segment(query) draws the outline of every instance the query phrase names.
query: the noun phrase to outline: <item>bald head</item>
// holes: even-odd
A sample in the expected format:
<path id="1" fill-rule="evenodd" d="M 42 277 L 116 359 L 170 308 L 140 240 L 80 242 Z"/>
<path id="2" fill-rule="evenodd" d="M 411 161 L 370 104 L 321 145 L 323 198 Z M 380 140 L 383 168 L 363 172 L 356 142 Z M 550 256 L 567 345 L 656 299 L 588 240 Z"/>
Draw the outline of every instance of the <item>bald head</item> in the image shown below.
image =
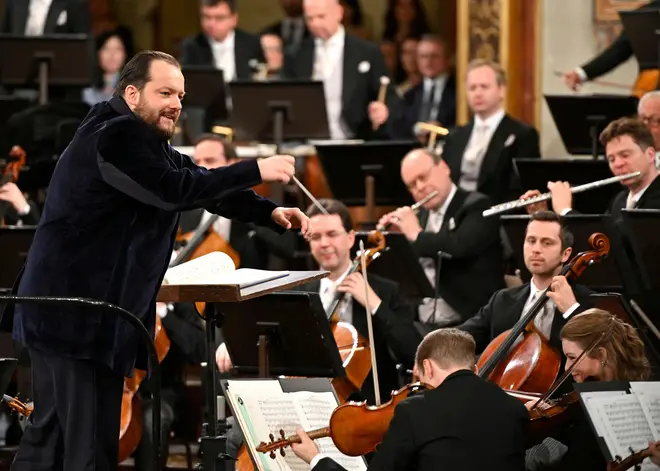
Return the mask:
<path id="1" fill-rule="evenodd" d="M 343 16 L 343 9 L 338 0 L 304 0 L 303 7 L 306 22 L 310 31 L 314 36 L 323 40 L 327 40 L 335 34 L 339 28 L 341 24 Z"/>
<path id="2" fill-rule="evenodd" d="M 642 96 L 638 104 L 638 114 L 640 119 L 644 122 L 651 132 L 652 133 L 656 149 L 660 149 L 660 91 L 657 90 L 649 92 Z"/>
<path id="3" fill-rule="evenodd" d="M 440 159 L 436 164 L 436 158 L 425 149 L 416 149 L 411 151 L 402 159 L 401 166 L 401 178 L 413 197 L 414 201 L 420 201 L 434 191 L 438 191 L 438 195 L 427 202 L 424 207 L 428 209 L 437 209 L 443 204 L 452 187 L 450 175 L 450 171 L 446 163 Z"/>

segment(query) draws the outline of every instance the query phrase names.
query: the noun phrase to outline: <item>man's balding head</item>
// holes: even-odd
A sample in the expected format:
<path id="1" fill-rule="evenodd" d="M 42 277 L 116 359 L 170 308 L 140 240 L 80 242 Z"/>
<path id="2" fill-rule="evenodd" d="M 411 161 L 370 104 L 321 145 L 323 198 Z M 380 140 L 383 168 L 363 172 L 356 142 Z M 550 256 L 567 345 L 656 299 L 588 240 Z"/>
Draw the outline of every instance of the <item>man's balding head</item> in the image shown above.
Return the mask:
<path id="1" fill-rule="evenodd" d="M 442 159 L 432 154 L 427 149 L 414 149 L 407 154 L 403 159 L 401 163 L 401 178 L 413 197 L 414 201 L 419 201 L 434 191 L 438 191 L 438 195 L 426 203 L 424 207 L 428 209 L 436 209 L 442 205 L 450 191 L 452 186 L 449 167 Z"/>
<path id="2" fill-rule="evenodd" d="M 660 149 L 660 90 L 655 90 L 643 95 L 638 104 L 638 113 L 639 117 L 649 129 L 653 137 L 656 149 Z"/>
<path id="3" fill-rule="evenodd" d="M 326 40 L 333 36 L 337 31 L 341 24 L 343 16 L 343 9 L 338 0 L 304 0 L 303 7 L 306 22 L 310 31 L 315 37 Z"/>

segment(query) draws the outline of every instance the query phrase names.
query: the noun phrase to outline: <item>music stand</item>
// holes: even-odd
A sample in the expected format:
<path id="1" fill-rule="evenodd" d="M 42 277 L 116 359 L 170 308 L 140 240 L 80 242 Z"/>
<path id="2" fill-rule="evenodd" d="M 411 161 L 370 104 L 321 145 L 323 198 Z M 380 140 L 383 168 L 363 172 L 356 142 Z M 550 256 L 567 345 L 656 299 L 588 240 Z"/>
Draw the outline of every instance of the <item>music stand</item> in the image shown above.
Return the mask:
<path id="1" fill-rule="evenodd" d="M 658 8 L 644 8 L 636 10 L 618 12 L 626 35 L 630 43 L 633 52 L 641 69 L 656 69 L 660 68 L 660 16 Z"/>
<path id="2" fill-rule="evenodd" d="M 0 394 L 5 394 L 8 387 L 10 383 L 17 363 L 17 359 L 9 358 L 0 358 Z"/>
<path id="3" fill-rule="evenodd" d="M 26 260 L 36 229 L 36 227 L 2 227 L 0 230 L 0 260 L 2 260 L 2 268 L 0 271 L 0 289 L 5 288 L 12 288 Z"/>
<path id="4" fill-rule="evenodd" d="M 588 243 L 589 237 L 596 232 L 604 233 L 611 241 L 610 255 L 600 262 L 597 268 L 592 270 L 585 270 L 578 282 L 597 291 L 621 291 L 624 283 L 618 264 L 618 255 L 611 253 L 617 250 L 617 245 L 615 241 L 619 236 L 615 232 L 614 226 L 603 221 L 606 216 L 598 215 L 568 215 L 564 219 L 567 226 L 575 238 L 571 258 L 581 252 L 588 250 L 593 250 Z M 502 226 L 510 241 L 521 277 L 524 282 L 530 282 L 531 275 L 526 267 L 523 250 L 526 228 L 530 220 L 530 215 L 503 215 L 500 219 Z"/>
<path id="5" fill-rule="evenodd" d="M 232 360 L 234 375 L 257 375 L 262 378 L 274 376 L 335 378 L 346 376 L 342 361 L 331 331 L 329 322 L 317 293 L 295 292 L 274 293 L 240 303 L 226 303 L 221 307 L 224 315 L 223 330 L 226 346 Z"/>
<path id="6" fill-rule="evenodd" d="M 36 80 L 39 85 L 39 104 L 44 105 L 48 103 L 48 91 L 50 85 L 72 87 L 77 86 L 84 87 L 92 84 L 93 70 L 96 59 L 93 37 L 84 35 L 24 36 L 0 35 L 0 84 L 6 86 L 30 86 Z"/>
<path id="7" fill-rule="evenodd" d="M 369 264 L 369 272 L 389 279 L 398 283 L 404 297 L 416 300 L 427 298 L 434 298 L 436 294 L 409 242 L 402 233 L 385 233 L 386 241 L 386 249 Z M 356 256 L 359 246 L 359 240 L 363 241 L 365 247 L 368 247 L 368 232 L 356 232 L 356 241 L 352 249 L 352 259 Z"/>
<path id="8" fill-rule="evenodd" d="M 591 155 L 593 159 L 597 159 L 600 153 L 605 151 L 599 140 L 599 135 L 610 122 L 622 117 L 636 115 L 638 99 L 633 96 L 603 95 L 544 95 L 546 101 L 563 143 L 569 154 L 578 155 L 586 154 Z"/>
<path id="9" fill-rule="evenodd" d="M 514 159 L 514 166 L 517 170 L 523 188 L 532 189 L 538 189 L 542 194 L 547 192 L 547 182 L 552 181 L 566 181 L 575 186 L 613 177 L 606 160 L 576 159 Z M 584 214 L 602 214 L 606 213 L 612 200 L 622 189 L 622 185 L 618 182 L 573 195 L 573 209 Z"/>
<path id="10" fill-rule="evenodd" d="M 284 141 L 318 139 L 326 139 L 330 138 L 323 82 L 307 81 L 280 81 L 268 82 L 236 81 L 228 84 L 232 101 L 231 125 L 237 140 L 272 142 L 276 145 L 279 152 Z"/>
<path id="11" fill-rule="evenodd" d="M 356 144 L 339 143 L 316 143 L 315 148 L 333 197 L 348 206 L 366 206 L 369 223 L 375 222 L 375 206 L 406 206 L 414 201 L 400 177 L 400 162 L 407 153 L 416 148 L 420 147 L 421 143 L 413 141 L 370 141 Z"/>
<path id="12" fill-rule="evenodd" d="M 210 66 L 184 66 L 182 70 L 186 83 L 186 94 L 183 103 L 184 112 L 191 107 L 205 110 L 204 111 L 205 128 L 209 130 L 213 122 L 220 121 L 226 121 L 229 117 L 229 112 L 227 106 L 227 93 L 223 70 Z M 182 127 L 184 127 L 189 118 L 185 117 L 182 123 Z M 195 136 L 189 135 L 191 143 Z"/>

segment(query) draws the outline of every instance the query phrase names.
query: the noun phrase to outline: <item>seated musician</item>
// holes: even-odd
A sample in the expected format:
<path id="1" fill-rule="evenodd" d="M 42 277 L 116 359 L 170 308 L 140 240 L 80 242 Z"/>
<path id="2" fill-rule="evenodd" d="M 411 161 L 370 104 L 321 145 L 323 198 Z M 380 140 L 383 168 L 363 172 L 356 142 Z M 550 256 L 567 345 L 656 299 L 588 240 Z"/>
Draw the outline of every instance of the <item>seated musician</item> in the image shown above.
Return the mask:
<path id="1" fill-rule="evenodd" d="M 600 135 L 600 141 L 605 148 L 605 152 L 613 175 L 618 176 L 639 171 L 641 176 L 624 180 L 620 183 L 627 188 L 620 192 L 610 204 L 608 212 L 618 219 L 623 208 L 660 209 L 660 183 L 659 172 L 655 164 L 655 151 L 653 136 L 643 121 L 633 118 L 624 117 L 611 122 Z M 569 182 L 548 182 L 548 188 L 552 194 L 552 209 L 563 216 L 574 212 L 572 208 L 572 195 Z M 527 211 L 532 212 L 539 209 L 547 209 L 547 203 L 544 202 L 527 206 Z M 539 190 L 530 190 L 521 196 L 521 200 L 540 194 Z"/>
<path id="2" fill-rule="evenodd" d="M 475 343 L 470 335 L 457 329 L 448 328 L 429 333 L 418 347 L 415 366 L 421 381 L 434 389 L 411 396 L 396 406 L 390 425 L 369 466 L 369 470 L 397 470 L 412 469 L 426 471 L 442 469 L 468 471 L 497 470 L 524 471 L 525 428 L 530 418 L 522 402 L 510 396 L 497 386 L 475 375 Z M 315 471 L 343 469 L 338 463 L 320 453 L 317 446 L 304 431 L 298 430 L 302 443 L 291 445 L 295 454 L 308 463 Z"/>
<path id="3" fill-rule="evenodd" d="M 519 319 L 527 313 L 543 290 L 550 287 L 549 299 L 544 308 L 534 319 L 535 325 L 557 351 L 561 352 L 561 343 L 558 334 L 565 322 L 566 318 L 586 308 L 591 290 L 575 283 L 572 287 L 564 276 L 558 276 L 562 267 L 571 257 L 573 241 L 573 236 L 563 224 L 559 215 L 549 211 L 540 211 L 533 214 L 527 226 L 523 248 L 525 265 L 532 276 L 530 282 L 523 285 L 500 290 L 480 309 L 476 315 L 457 327 L 468 332 L 475 338 L 477 352 L 482 352 L 493 339 L 503 332 L 513 327 Z"/>
<path id="4" fill-rule="evenodd" d="M 0 187 L 0 200 L 9 203 L 9 207 L 4 217 L 4 223 L 9 226 L 20 225 L 37 225 L 40 218 L 40 212 L 35 202 L 29 201 L 16 184 L 12 182 L 8 182 Z"/>
<path id="5" fill-rule="evenodd" d="M 638 117 L 646 124 L 654 139 L 654 147 L 656 151 L 656 157 L 655 159 L 656 167 L 660 169 L 660 90 L 654 90 L 643 95 L 639 101 L 637 111 L 638 109 Z"/>
<path id="6" fill-rule="evenodd" d="M 405 156 L 401 164 L 401 177 L 417 203 L 435 191 L 439 194 L 424 204 L 416 216 L 410 207 L 403 207 L 382 217 L 378 224 L 404 234 L 411 243 L 430 282 L 436 291 L 435 299 L 426 298 L 418 308 L 419 320 L 429 329 L 454 325 L 469 319 L 499 289 L 504 287 L 502 253 L 499 235 L 499 223 L 497 219 L 483 217 L 481 213 L 492 205 L 489 198 L 477 192 L 468 192 L 457 187 L 451 180 L 449 167 L 444 160 L 424 149 L 415 149 Z"/>
<path id="7" fill-rule="evenodd" d="M 561 330 L 561 339 L 563 351 L 567 358 L 566 367 L 570 368 L 584 350 L 589 348 L 605 333 L 595 348 L 581 360 L 572 373 L 574 381 L 578 383 L 586 381 L 647 381 L 650 375 L 650 364 L 645 354 L 645 347 L 635 328 L 604 310 L 590 309 L 571 318 Z M 569 428 L 557 436 L 561 443 L 565 444 L 568 448 L 564 455 L 552 466 L 543 469 L 562 471 L 601 471 L 607 468 L 595 435 L 584 413 L 582 407 L 578 406 L 577 416 Z"/>

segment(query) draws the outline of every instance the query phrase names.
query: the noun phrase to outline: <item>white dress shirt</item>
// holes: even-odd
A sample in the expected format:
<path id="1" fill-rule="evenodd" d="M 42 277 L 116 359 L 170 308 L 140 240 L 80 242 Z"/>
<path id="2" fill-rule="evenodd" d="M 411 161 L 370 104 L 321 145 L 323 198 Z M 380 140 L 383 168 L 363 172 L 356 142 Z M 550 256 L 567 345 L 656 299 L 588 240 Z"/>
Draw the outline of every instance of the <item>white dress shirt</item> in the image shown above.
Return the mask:
<path id="1" fill-rule="evenodd" d="M 223 70 L 223 75 L 225 82 L 230 82 L 236 78 L 235 52 L 235 32 L 231 31 L 223 41 L 217 41 L 209 37 L 209 43 L 211 47 L 216 68 Z"/>
<path id="2" fill-rule="evenodd" d="M 231 229 L 231 220 L 223 217 L 220 215 L 213 225 L 213 229 L 216 233 L 222 237 L 229 243 L 230 239 Z M 213 215 L 208 211 L 204 210 L 200 222 L 200 226 L 210 219 Z"/>
<path id="3" fill-rule="evenodd" d="M 418 313 L 420 321 L 424 323 L 431 322 L 439 324 L 450 324 L 460 320 L 460 316 L 443 298 L 424 298 L 418 308 Z M 438 233 L 442 227 L 444 220 L 444 216 L 453 198 L 457 191 L 457 186 L 452 183 L 452 187 L 442 206 L 436 210 L 430 211 L 425 229 L 425 232 Z M 421 257 L 419 261 L 431 285 L 435 288 L 436 280 L 436 270 L 437 258 Z"/>
<path id="4" fill-rule="evenodd" d="M 341 25 L 337 32 L 327 40 L 315 39 L 315 59 L 313 73 L 313 80 L 323 81 L 330 135 L 332 139 L 345 139 L 351 137 L 348 128 L 342 121 L 343 63 L 345 36 L 345 28 Z"/>
<path id="5" fill-rule="evenodd" d="M 345 271 L 340 277 L 333 281 L 326 277 L 320 280 L 319 293 L 325 312 L 330 308 L 335 297 L 337 287 L 341 284 L 348 275 L 352 264 L 349 264 L 348 268 Z M 352 306 L 352 296 L 347 293 L 344 297 L 339 307 L 339 320 L 353 324 L 352 323 L 353 319 Z M 371 308 L 371 314 L 375 315 L 382 302 L 375 303 L 375 300 L 370 298 L 368 301 Z"/>
<path id="6" fill-rule="evenodd" d="M 548 298 L 542 310 L 538 313 L 534 319 L 534 323 L 537 328 L 549 341 L 554 320 L 556 305 L 553 300 Z M 532 279 L 530 282 L 530 292 L 522 312 L 521 314 L 521 318 L 529 311 L 544 290 L 537 287 Z M 573 312 L 579 307 L 579 303 L 574 303 L 563 315 L 564 319 L 570 317 Z"/>
<path id="7" fill-rule="evenodd" d="M 46 19 L 53 0 L 29 0 L 29 8 L 28 17 L 26 23 L 25 36 L 38 36 L 43 35 Z"/>
<path id="8" fill-rule="evenodd" d="M 459 182 L 459 186 L 466 191 L 476 191 L 483 160 L 491 139 L 501 121 L 505 117 L 505 112 L 501 109 L 485 120 L 475 115 L 474 123 L 471 135 L 463 155 L 461 166 L 461 177 Z"/>

